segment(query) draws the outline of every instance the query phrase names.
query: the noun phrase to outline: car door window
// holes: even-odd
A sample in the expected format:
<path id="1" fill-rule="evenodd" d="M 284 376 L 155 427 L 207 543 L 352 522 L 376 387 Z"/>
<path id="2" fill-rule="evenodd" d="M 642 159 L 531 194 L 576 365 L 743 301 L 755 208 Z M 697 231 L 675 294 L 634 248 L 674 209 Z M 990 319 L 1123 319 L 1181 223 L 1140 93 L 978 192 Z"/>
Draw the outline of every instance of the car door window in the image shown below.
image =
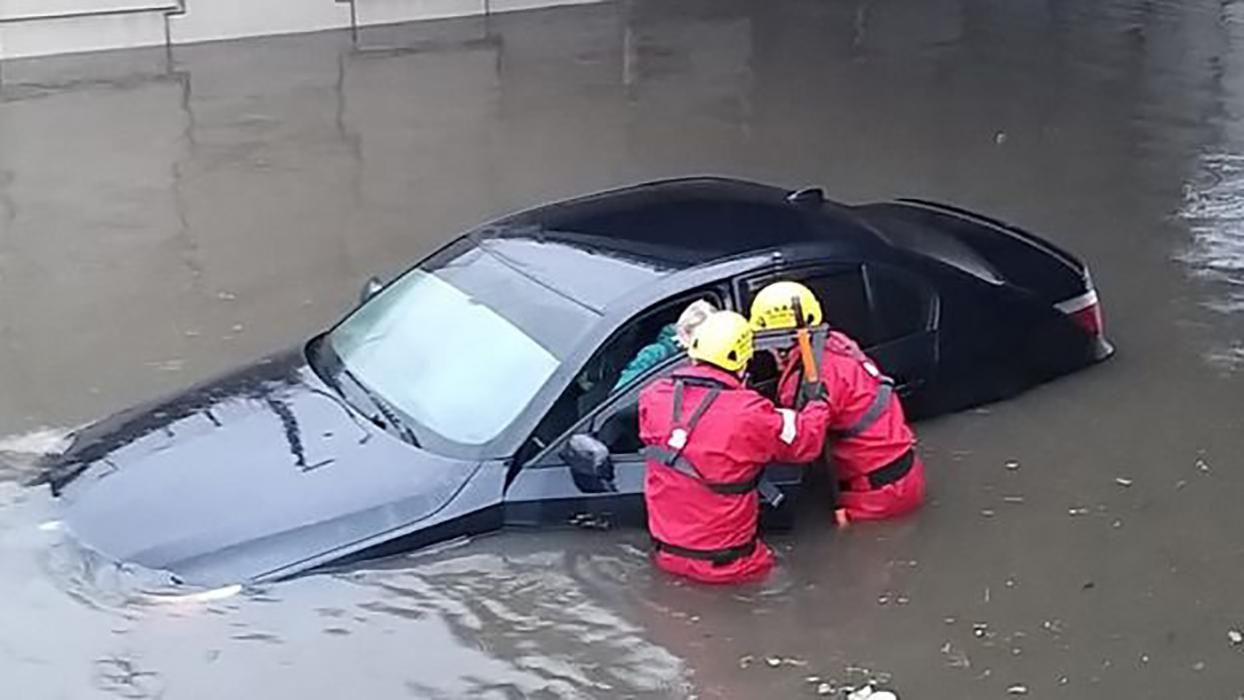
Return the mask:
<path id="1" fill-rule="evenodd" d="M 712 289 L 698 291 L 658 305 L 638 315 L 607 340 L 585 365 L 537 428 L 534 436 L 539 447 L 551 444 L 573 426 L 581 421 L 612 396 L 640 385 L 653 376 L 658 366 L 671 360 L 671 355 L 662 356 L 655 348 L 651 354 L 660 361 L 631 378 L 629 383 L 619 384 L 625 370 L 640 353 L 650 346 L 657 345 L 669 350 L 674 325 L 685 308 L 694 301 L 703 299 L 721 308 L 721 294 Z M 672 355 L 681 355 L 681 351 L 675 349 Z M 638 440 L 636 427 L 634 439 Z"/>
<path id="2" fill-rule="evenodd" d="M 639 436 L 638 405 L 640 390 L 657 377 L 667 376 L 679 368 L 689 365 L 690 361 L 684 353 L 670 358 L 656 366 L 643 380 L 636 381 L 602 409 L 589 426 L 594 436 L 607 446 L 615 461 L 620 457 L 637 456 L 644 445 Z"/>
<path id="3" fill-rule="evenodd" d="M 873 308 L 873 327 L 876 343 L 885 343 L 929 330 L 932 322 L 935 296 L 929 287 L 905 273 L 885 266 L 869 264 L 866 268 L 867 289 Z"/>

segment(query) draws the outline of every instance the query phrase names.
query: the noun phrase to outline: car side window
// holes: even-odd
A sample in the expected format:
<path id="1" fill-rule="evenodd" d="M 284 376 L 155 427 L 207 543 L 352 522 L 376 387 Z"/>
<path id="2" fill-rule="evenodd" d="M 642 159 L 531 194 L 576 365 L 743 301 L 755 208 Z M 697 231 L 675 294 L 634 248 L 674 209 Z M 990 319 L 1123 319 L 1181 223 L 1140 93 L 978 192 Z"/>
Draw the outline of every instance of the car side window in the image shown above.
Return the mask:
<path id="1" fill-rule="evenodd" d="M 866 348 L 877 341 L 867 290 L 862 270 L 858 265 L 833 268 L 816 268 L 797 270 L 784 274 L 780 278 L 799 282 L 807 286 L 819 299 L 828 322 L 831 326 L 844 332 Z M 766 284 L 775 281 L 774 277 L 750 282 L 745 308 L 750 305 L 752 296 Z"/>
<path id="2" fill-rule="evenodd" d="M 934 301 L 934 294 L 930 288 L 906 274 L 888 267 L 869 264 L 866 268 L 867 287 L 874 310 L 873 318 L 876 343 L 883 343 L 928 330 Z"/>
<path id="3" fill-rule="evenodd" d="M 703 290 L 656 306 L 638 315 L 607 340 L 585 365 L 536 429 L 534 436 L 540 445 L 548 445 L 614 395 L 629 389 L 651 377 L 657 368 L 682 352 L 674 340 L 674 325 L 687 306 L 694 301 L 704 299 L 720 309 L 722 296 L 714 290 Z M 638 439 L 636 427 L 634 439 Z"/>
<path id="4" fill-rule="evenodd" d="M 592 429 L 595 437 L 608 447 L 611 455 L 615 457 L 639 454 L 643 446 L 639 433 L 638 406 L 639 397 L 642 387 L 657 377 L 666 376 L 677 369 L 690 363 L 684 354 L 657 365 L 655 371 L 630 387 L 611 405 L 605 408 L 593 422 Z"/>

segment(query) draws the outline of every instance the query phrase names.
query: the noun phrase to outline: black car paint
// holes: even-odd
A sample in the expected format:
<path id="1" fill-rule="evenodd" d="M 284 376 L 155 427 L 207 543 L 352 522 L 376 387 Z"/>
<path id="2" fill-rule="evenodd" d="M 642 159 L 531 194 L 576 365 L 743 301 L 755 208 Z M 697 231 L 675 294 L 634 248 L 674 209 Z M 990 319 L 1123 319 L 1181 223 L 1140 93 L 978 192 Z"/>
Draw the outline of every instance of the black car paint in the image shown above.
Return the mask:
<path id="1" fill-rule="evenodd" d="M 617 460 L 618 493 L 584 494 L 557 453 L 560 444 L 578 431 L 593 432 L 634 405 L 637 387 L 610 398 L 556 437 L 535 441 L 537 426 L 596 351 L 635 315 L 690 290 L 714 289 L 728 306 L 742 310 L 756 284 L 810 267 L 874 266 L 898 269 L 936 290 L 921 333 L 869 348 L 885 369 L 903 377 L 904 406 L 919 418 L 1003 397 L 1102 358 L 1101 342 L 1084 334 L 1050 304 L 1074 278 L 1087 288 L 1087 273 L 1075 259 L 992 220 L 938 205 L 903 204 L 851 207 L 804 197 L 788 203 L 786 190 L 733 180 L 698 178 L 646 184 L 525 211 L 480 227 L 428 257 L 421 265 L 439 264 L 456 252 L 497 238 L 554 239 L 616 257 L 661 263 L 669 273 L 613 299 L 522 414 L 494 440 L 472 451 L 445 456 L 416 448 L 378 427 L 319 375 L 302 350 L 283 353 L 170 398 L 127 411 L 77 432 L 69 450 L 49 463 L 47 479 L 63 502 L 64 520 L 77 537 L 106 556 L 172 572 L 181 580 L 212 584 L 278 579 L 321 567 L 415 549 L 442 540 L 512 525 L 562 523 L 585 514 L 594 522 L 641 523 L 643 464 L 634 455 Z M 968 237 L 1025 240 L 1023 254 L 1059 269 L 1055 291 L 982 278 L 926 255 L 892 246 L 877 230 L 888 220 L 911 226 L 941 226 Z M 998 240 L 987 262 L 1015 276 L 1017 243 Z M 792 495 L 798 491 L 802 470 L 776 465 L 771 474 Z M 708 217 L 717 228 L 696 225 L 696 211 Z M 680 364 L 675 359 L 655 372 L 668 373 Z"/>
<path id="2" fill-rule="evenodd" d="M 175 573 L 180 579 L 212 584 L 271 578 L 365 549 L 380 541 L 403 535 L 411 528 L 432 526 L 499 502 L 505 473 L 500 464 L 448 459 L 415 448 L 378 428 L 343 401 L 309 369 L 301 352 L 287 352 L 159 403 L 100 422 L 79 434 L 63 457 L 52 483 L 64 504 L 65 528 L 95 549 L 117 559 Z"/>

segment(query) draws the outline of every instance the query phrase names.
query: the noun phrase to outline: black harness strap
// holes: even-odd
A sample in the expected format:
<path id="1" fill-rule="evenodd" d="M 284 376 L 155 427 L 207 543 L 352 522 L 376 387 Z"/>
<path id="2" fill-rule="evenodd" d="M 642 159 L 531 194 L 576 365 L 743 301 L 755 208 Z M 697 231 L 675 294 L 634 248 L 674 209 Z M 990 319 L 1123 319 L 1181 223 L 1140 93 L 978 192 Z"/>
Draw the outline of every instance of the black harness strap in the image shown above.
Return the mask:
<path id="1" fill-rule="evenodd" d="M 876 490 L 900 480 L 908 474 L 914 466 L 915 458 L 915 453 L 914 449 L 906 452 L 901 456 L 893 461 L 867 474 L 866 478 L 872 490 Z M 850 491 L 849 484 L 840 483 L 840 488 L 844 491 Z"/>
<path id="2" fill-rule="evenodd" d="M 743 557 L 751 555 L 757 547 L 757 538 L 754 534 L 753 537 L 743 544 L 732 547 L 708 550 L 688 548 L 670 544 L 653 538 L 654 547 L 658 550 L 690 559 L 709 561 L 716 567 L 725 566 Z"/>
<path id="3" fill-rule="evenodd" d="M 667 446 L 652 445 L 644 447 L 641 452 L 645 459 L 656 462 L 698 481 L 709 490 L 722 495 L 744 495 L 760 487 L 763 481 L 765 494 L 772 498 L 775 490 L 777 501 L 781 501 L 781 492 L 763 480 L 763 476 L 740 482 L 715 482 L 707 480 L 691 461 L 685 458 L 682 453 L 693 431 L 708 409 L 728 385 L 717 380 L 697 377 L 674 377 L 673 415 L 671 441 Z M 709 393 L 702 398 L 686 422 L 682 422 L 685 386 L 696 386 L 710 389 Z M 680 444 L 674 444 L 673 438 L 681 430 Z"/>
<path id="4" fill-rule="evenodd" d="M 693 464 L 679 453 L 667 448 L 656 446 L 647 446 L 641 451 L 644 458 L 650 460 L 655 461 L 684 475 L 697 480 L 704 486 L 715 493 L 723 495 L 743 495 L 759 487 L 761 479 L 760 477 L 745 482 L 714 482 L 706 480 L 695 468 Z"/>

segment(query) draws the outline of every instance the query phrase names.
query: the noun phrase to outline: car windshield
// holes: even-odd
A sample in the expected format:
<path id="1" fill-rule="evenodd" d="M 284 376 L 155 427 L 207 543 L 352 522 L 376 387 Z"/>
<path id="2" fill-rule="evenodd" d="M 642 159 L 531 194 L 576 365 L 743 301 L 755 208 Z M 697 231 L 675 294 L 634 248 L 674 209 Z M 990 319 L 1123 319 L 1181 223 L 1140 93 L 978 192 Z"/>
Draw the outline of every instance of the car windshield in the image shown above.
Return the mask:
<path id="1" fill-rule="evenodd" d="M 429 430 L 452 443 L 480 446 L 496 437 L 522 412 L 596 317 L 591 311 L 526 276 L 481 248 L 472 248 L 438 266 L 434 261 L 403 276 L 350 316 L 329 335 L 330 345 L 346 370 L 410 419 L 421 443 Z"/>

